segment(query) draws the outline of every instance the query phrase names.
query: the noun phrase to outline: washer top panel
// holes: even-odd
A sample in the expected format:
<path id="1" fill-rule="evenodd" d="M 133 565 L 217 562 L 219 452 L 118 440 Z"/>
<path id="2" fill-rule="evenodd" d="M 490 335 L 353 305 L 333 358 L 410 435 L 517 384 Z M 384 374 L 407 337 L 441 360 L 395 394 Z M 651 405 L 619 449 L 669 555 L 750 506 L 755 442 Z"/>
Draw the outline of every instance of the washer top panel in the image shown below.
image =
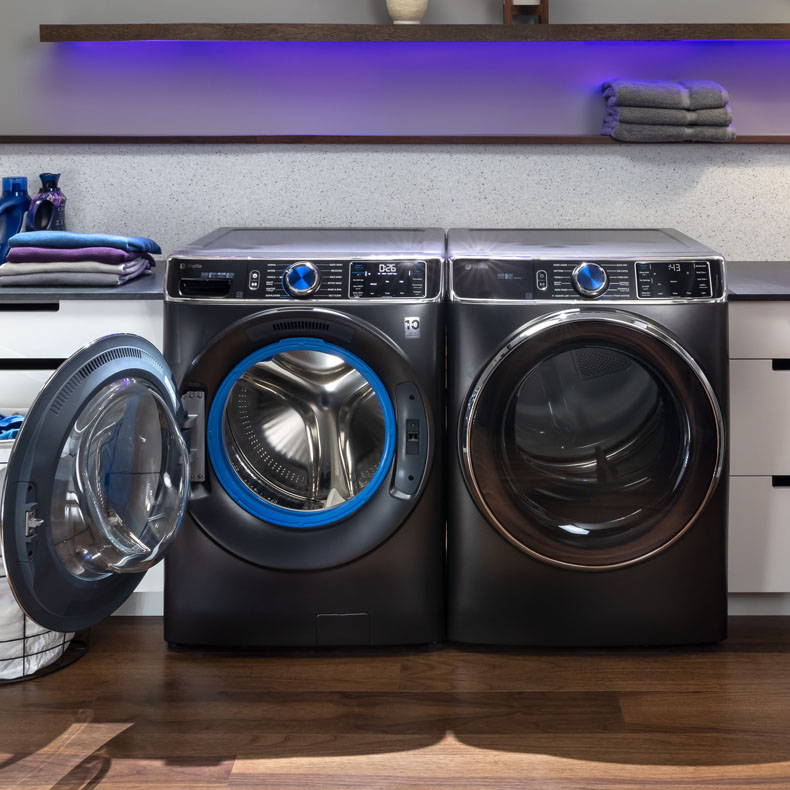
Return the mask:
<path id="1" fill-rule="evenodd" d="M 542 229 L 520 230 L 496 229 L 452 229 L 448 235 L 448 254 L 451 259 L 460 257 L 481 258 L 501 258 L 514 257 L 530 259 L 600 259 L 623 258 L 633 260 L 658 257 L 707 258 L 721 256 L 713 250 L 674 229 Z"/>
<path id="2" fill-rule="evenodd" d="M 374 301 L 378 303 L 438 300 L 442 294 L 445 235 L 443 230 L 393 230 L 262 229 L 227 228 L 218 230 L 170 256 L 168 260 L 167 300 L 286 301 L 292 300 L 345 302 Z"/>
<path id="3" fill-rule="evenodd" d="M 301 228 L 278 229 L 260 228 L 221 228 L 175 252 L 172 257 L 185 258 L 264 259 L 269 258 L 292 259 L 383 258 L 445 258 L 445 232 L 441 229 L 335 229 Z"/>

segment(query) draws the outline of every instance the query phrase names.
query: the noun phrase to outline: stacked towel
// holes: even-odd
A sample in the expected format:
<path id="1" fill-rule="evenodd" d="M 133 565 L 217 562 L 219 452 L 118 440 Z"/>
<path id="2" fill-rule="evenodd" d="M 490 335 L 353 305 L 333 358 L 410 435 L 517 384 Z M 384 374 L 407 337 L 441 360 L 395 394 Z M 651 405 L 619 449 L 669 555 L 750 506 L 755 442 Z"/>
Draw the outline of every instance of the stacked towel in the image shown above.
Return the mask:
<path id="1" fill-rule="evenodd" d="M 727 91 L 717 83 L 709 81 L 688 81 L 684 82 L 613 80 L 603 85 L 607 113 L 603 124 L 602 133 L 624 142 L 731 142 L 736 137 Z"/>
<path id="2" fill-rule="evenodd" d="M 161 253 L 159 246 L 150 239 L 139 237 L 128 237 L 103 234 L 79 234 L 60 231 L 36 231 L 17 234 L 9 239 L 9 251 L 5 262 L 0 268 L 0 286 L 80 286 L 115 287 L 150 273 L 154 265 L 152 255 Z"/>

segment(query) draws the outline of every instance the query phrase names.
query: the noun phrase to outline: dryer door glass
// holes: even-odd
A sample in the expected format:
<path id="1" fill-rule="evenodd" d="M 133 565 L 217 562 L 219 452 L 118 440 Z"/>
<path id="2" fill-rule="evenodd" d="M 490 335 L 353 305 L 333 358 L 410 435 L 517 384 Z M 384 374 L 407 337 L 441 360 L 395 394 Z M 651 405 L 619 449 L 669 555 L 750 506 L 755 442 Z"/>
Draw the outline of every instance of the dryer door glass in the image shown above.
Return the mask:
<path id="1" fill-rule="evenodd" d="M 221 418 L 221 444 L 210 444 L 210 454 L 224 486 L 244 507 L 265 520 L 285 526 L 318 526 L 339 520 L 363 504 L 381 484 L 391 464 L 394 450 L 394 409 L 386 389 L 372 369 L 360 359 L 341 348 L 319 340 L 296 337 L 266 348 L 241 363 L 228 377 L 215 400 L 209 420 L 210 427 Z"/>
<path id="2" fill-rule="evenodd" d="M 2 500 L 3 553 L 9 581 L 19 603 L 32 619 L 49 630 L 69 632 L 88 627 L 112 613 L 131 594 L 148 568 L 163 558 L 183 521 L 189 490 L 189 455 L 176 418 L 178 402 L 168 366 L 156 348 L 141 338 L 130 335 L 109 336 L 79 351 L 56 371 L 29 411 L 9 460 Z"/>
<path id="3" fill-rule="evenodd" d="M 721 467 L 722 435 L 721 415 L 701 371 L 668 337 L 631 323 L 599 316 L 596 320 L 570 320 L 566 325 L 551 324 L 501 358 L 478 393 L 470 427 L 468 475 L 485 512 L 518 546 L 553 563 L 596 568 L 630 564 L 667 546 L 688 528 L 717 480 Z"/>

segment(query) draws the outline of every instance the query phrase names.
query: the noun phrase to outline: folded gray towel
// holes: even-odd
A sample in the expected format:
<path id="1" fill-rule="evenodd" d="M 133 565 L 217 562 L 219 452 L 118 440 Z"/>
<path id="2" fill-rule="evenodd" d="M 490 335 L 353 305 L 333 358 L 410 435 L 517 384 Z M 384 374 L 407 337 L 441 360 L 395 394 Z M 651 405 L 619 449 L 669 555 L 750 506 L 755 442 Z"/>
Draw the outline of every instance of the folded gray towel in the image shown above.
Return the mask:
<path id="1" fill-rule="evenodd" d="M 700 80 L 679 82 L 663 81 L 644 81 L 616 79 L 603 84 L 602 89 L 608 104 L 621 106 L 695 110 L 724 108 L 729 101 L 728 92 L 717 82 Z"/>
<path id="2" fill-rule="evenodd" d="M 657 125 L 614 123 L 609 124 L 605 123 L 602 132 L 619 141 L 648 143 L 659 142 L 698 142 L 721 143 L 732 142 L 736 137 L 735 127 L 707 126 L 689 126 Z"/>
<path id="3" fill-rule="evenodd" d="M 86 261 L 76 262 L 70 261 L 39 263 L 16 263 L 8 261 L 0 267 L 0 278 L 11 276 L 35 274 L 57 274 L 67 272 L 73 273 L 106 274 L 127 278 L 135 276 L 149 269 L 152 264 L 145 258 L 139 258 L 132 262 L 121 264 L 109 264 L 98 261 Z"/>
<path id="4" fill-rule="evenodd" d="M 13 287 L 26 286 L 49 287 L 113 287 L 122 285 L 134 278 L 125 278 L 117 275 L 101 273 L 86 273 L 64 272 L 62 273 L 16 275 L 6 276 L 0 279 L 0 287 Z M 150 269 L 142 275 L 148 274 Z"/>
<path id="5" fill-rule="evenodd" d="M 632 107 L 613 105 L 607 105 L 607 119 L 615 123 L 690 126 L 729 126 L 733 120 L 732 112 L 729 106 L 723 108 L 698 110 L 685 110 L 643 107 Z"/>

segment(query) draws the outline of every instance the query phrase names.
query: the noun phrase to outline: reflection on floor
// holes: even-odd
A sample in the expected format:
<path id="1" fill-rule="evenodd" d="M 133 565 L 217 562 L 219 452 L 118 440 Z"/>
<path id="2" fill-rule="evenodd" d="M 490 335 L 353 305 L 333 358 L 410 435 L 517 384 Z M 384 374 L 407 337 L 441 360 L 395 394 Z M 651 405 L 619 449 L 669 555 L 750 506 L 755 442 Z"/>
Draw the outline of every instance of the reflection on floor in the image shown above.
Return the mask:
<path id="1" fill-rule="evenodd" d="M 186 788 L 193 790 L 232 788 L 529 788 L 575 790 L 666 788 L 790 788 L 790 618 L 732 618 L 729 642 L 697 650 L 485 651 L 449 648 L 389 651 L 334 651 L 277 653 L 169 652 L 162 641 L 160 620 L 149 618 L 115 618 L 94 631 L 89 655 L 65 670 L 37 681 L 0 688 L 0 788 L 55 790 Z"/>

